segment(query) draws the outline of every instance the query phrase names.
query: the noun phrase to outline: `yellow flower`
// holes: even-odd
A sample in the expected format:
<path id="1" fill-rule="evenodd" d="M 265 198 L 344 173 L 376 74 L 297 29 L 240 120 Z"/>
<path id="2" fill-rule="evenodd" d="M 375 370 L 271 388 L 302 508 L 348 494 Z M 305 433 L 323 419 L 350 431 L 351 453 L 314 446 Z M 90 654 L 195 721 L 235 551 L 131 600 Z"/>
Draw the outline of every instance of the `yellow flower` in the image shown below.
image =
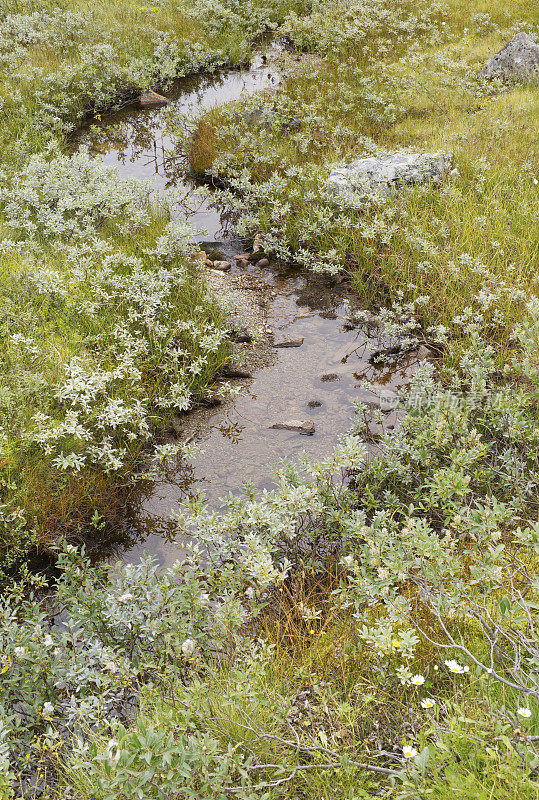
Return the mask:
<path id="1" fill-rule="evenodd" d="M 398 639 L 394 639 L 392 642 L 392 644 L 394 648 L 398 648 L 401 646 L 402 642 Z"/>

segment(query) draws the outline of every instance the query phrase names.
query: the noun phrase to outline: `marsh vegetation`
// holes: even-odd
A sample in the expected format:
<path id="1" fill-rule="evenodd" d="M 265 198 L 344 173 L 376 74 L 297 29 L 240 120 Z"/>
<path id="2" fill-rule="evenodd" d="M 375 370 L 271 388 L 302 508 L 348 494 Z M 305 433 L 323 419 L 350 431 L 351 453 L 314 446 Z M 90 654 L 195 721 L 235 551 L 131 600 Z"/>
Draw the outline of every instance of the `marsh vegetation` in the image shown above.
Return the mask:
<path id="1" fill-rule="evenodd" d="M 539 13 L 528 3 L 374 0 L 359 3 L 209 0 L 169 3 L 3 2 L 0 48 L 2 384 L 2 535 L 4 590 L 0 607 L 0 793 L 2 797 L 111 798 L 342 798 L 528 800 L 539 798 L 539 640 L 537 631 L 539 310 L 537 294 L 539 161 L 537 84 L 479 79 L 481 65 L 520 31 L 539 34 Z M 420 346 L 427 354 L 398 402 L 398 424 L 388 429 L 385 411 L 359 402 L 350 428 L 327 458 L 279 465 L 274 490 L 256 493 L 251 486 L 230 499 L 227 515 L 211 513 L 200 499 L 179 510 L 175 526 L 195 543 L 170 570 L 160 570 L 150 558 L 132 566 L 95 566 L 79 546 L 88 530 L 114 519 L 123 487 L 150 450 L 161 463 L 186 445 L 162 446 L 157 433 L 194 405 L 229 356 L 227 309 L 208 294 L 190 227 L 137 180 L 128 181 L 83 148 L 70 155 L 66 136 L 81 122 L 189 72 L 243 63 L 260 35 L 271 31 L 288 45 L 280 87 L 205 111 L 194 121 L 169 113 L 169 134 L 212 193 L 235 213 L 236 229 L 271 258 L 351 280 L 357 301 L 372 311 L 392 346 L 376 358 L 395 365 Z M 399 151 L 449 153 L 453 170 L 442 179 L 358 204 L 328 196 L 325 183 L 334 165 Z M 57 559 L 54 582 L 20 565 L 36 547 Z"/>

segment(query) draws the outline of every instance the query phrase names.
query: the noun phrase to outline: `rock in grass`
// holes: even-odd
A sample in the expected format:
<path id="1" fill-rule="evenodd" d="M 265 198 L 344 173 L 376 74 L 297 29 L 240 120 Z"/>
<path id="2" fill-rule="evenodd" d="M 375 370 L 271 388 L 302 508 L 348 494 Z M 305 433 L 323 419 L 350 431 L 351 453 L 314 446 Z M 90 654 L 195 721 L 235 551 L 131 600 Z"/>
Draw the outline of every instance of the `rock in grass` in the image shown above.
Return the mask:
<path id="1" fill-rule="evenodd" d="M 310 420 L 290 420 L 287 421 L 276 423 L 271 426 L 272 429 L 276 429 L 292 431 L 305 435 L 313 435 L 315 432 L 315 424 Z"/>
<path id="2" fill-rule="evenodd" d="M 355 201 L 364 202 L 373 194 L 389 196 L 404 187 L 431 182 L 438 182 L 451 168 L 451 155 L 440 152 L 436 153 L 396 153 L 383 156 L 360 159 L 347 165 L 333 168 L 328 177 L 326 184 L 326 190 L 329 194 L 351 199 Z"/>
<path id="3" fill-rule="evenodd" d="M 143 108 L 153 108 L 163 106 L 168 104 L 169 100 L 165 97 L 153 91 L 149 91 L 139 97 L 139 105 Z"/>
<path id="4" fill-rule="evenodd" d="M 539 83 L 539 45 L 529 34 L 519 33 L 512 39 L 497 53 L 487 60 L 478 76 L 483 79 L 498 79 L 508 83 L 514 82 L 529 83 Z"/>

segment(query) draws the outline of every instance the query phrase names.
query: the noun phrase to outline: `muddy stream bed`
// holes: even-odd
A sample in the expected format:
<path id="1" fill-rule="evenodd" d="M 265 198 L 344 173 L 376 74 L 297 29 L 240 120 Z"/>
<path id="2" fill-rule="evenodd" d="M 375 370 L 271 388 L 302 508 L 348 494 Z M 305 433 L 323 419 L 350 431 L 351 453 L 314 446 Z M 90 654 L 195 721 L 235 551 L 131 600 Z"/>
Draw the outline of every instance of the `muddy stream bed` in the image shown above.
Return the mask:
<path id="1" fill-rule="evenodd" d="M 248 481 L 261 489 L 273 487 L 273 466 L 282 459 L 296 461 L 303 451 L 313 460 L 330 455 L 341 434 L 348 432 L 354 415 L 354 401 L 373 397 L 360 388 L 364 378 L 375 380 L 381 389 L 399 391 L 406 383 L 414 362 L 376 369 L 368 360 L 379 344 L 367 326 L 349 324 L 356 300 L 350 285 L 288 266 L 272 265 L 262 269 L 250 265 L 241 269 L 235 266 L 226 276 L 210 277 L 210 283 L 252 295 L 251 306 L 259 310 L 260 344 L 245 344 L 245 357 L 253 378 L 231 381 L 241 389 L 237 397 L 214 408 L 196 410 L 181 420 L 179 439 L 195 441 L 202 449 L 189 463 L 179 463 L 164 480 L 139 484 L 131 495 L 122 530 L 95 555 L 136 563 L 144 552 L 150 552 L 165 566 L 182 555 L 174 536 L 173 512 L 189 496 L 203 491 L 211 508 L 224 509 L 224 498 Z M 231 233 L 228 211 L 195 196 L 196 185 L 186 177 L 185 159 L 175 153 L 175 142 L 167 132 L 166 121 L 171 109 L 192 116 L 205 109 L 277 85 L 280 77 L 271 59 L 278 56 L 278 48 L 271 48 L 267 56 L 256 55 L 247 69 L 225 70 L 179 80 L 165 92 L 170 105 L 156 109 L 142 109 L 135 104 L 106 116 L 79 132 L 74 145 L 87 147 L 124 176 L 152 180 L 157 193 L 181 197 L 180 211 L 187 214 L 194 228 L 206 230 L 193 239 L 219 249 L 234 266 L 234 256 L 245 251 L 246 244 Z M 313 435 L 271 428 L 273 424 L 290 420 L 311 420 L 316 427 Z M 274 348 L 273 342 L 304 339 L 300 347 Z M 387 415 L 386 427 L 396 421 Z"/>

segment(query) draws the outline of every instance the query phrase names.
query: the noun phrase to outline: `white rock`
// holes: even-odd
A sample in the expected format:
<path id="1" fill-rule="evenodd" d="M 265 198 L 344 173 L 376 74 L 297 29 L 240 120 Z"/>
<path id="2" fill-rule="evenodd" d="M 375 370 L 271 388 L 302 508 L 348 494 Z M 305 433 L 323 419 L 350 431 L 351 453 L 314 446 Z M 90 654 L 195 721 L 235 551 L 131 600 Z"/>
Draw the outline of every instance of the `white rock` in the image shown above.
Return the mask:
<path id="1" fill-rule="evenodd" d="M 373 194 L 388 196 L 396 192 L 403 187 L 430 182 L 438 182 L 451 168 L 451 155 L 440 152 L 436 153 L 396 153 L 383 156 L 360 159 L 347 165 L 332 168 L 326 183 L 326 190 L 329 194 L 364 202 Z"/>
<path id="2" fill-rule="evenodd" d="M 509 82 L 539 83 L 539 44 L 528 34 L 519 32 L 504 48 L 486 61 L 478 76 L 483 79 L 498 79 Z"/>

